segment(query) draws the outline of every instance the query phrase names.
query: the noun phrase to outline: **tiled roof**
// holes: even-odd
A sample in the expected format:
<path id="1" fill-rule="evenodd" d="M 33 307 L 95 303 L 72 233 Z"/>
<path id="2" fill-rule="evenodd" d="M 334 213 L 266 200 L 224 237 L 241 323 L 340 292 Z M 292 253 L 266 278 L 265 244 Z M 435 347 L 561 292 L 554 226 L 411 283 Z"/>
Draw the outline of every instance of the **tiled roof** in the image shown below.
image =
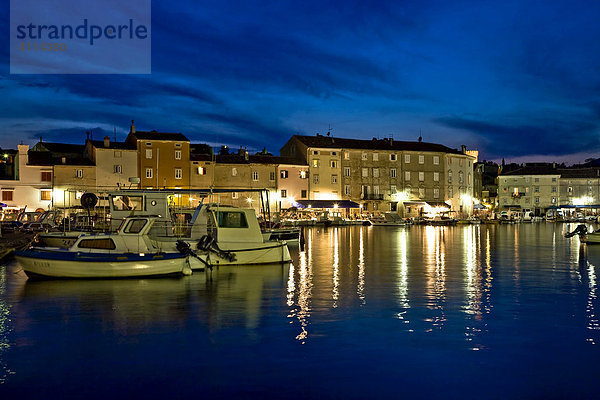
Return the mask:
<path id="1" fill-rule="evenodd" d="M 560 169 L 561 178 L 575 178 L 573 179 L 582 178 L 600 178 L 600 168 L 570 168 L 566 169 Z"/>
<path id="2" fill-rule="evenodd" d="M 64 143 L 39 142 L 31 149 L 34 151 L 43 151 L 44 149 L 52 153 L 69 154 L 83 154 L 85 150 L 85 145 L 80 145 Z"/>
<path id="3" fill-rule="evenodd" d="M 86 158 L 81 155 L 74 155 L 64 156 L 66 162 L 63 162 L 63 156 L 59 155 L 46 151 L 32 151 L 31 149 L 28 153 L 28 164 L 31 165 L 43 166 L 64 165 L 94 165 L 92 161 Z"/>
<path id="4" fill-rule="evenodd" d="M 191 154 L 191 161 L 216 161 L 216 163 L 225 164 L 272 164 L 277 165 L 281 164 L 290 165 L 307 165 L 296 159 L 288 157 L 283 157 L 263 155 L 249 155 L 247 160 L 243 155 L 233 154 L 212 156 L 207 154 Z"/>
<path id="5" fill-rule="evenodd" d="M 108 149 L 129 150 L 136 150 L 136 147 L 129 144 L 125 142 L 117 142 L 111 141 L 110 140 Z M 104 141 L 98 140 L 92 140 L 91 142 L 94 147 L 99 148 L 106 148 L 104 145 Z"/>
<path id="6" fill-rule="evenodd" d="M 293 137 L 309 147 L 316 148 L 335 148 L 354 149 L 412 151 L 435 152 L 441 152 L 457 154 L 462 154 L 459 150 L 450 148 L 446 146 L 439 144 L 423 142 L 399 141 L 391 139 L 377 139 L 367 140 L 340 138 L 319 135 L 317 136 L 310 136 L 294 135 Z"/>
<path id="7" fill-rule="evenodd" d="M 503 171 L 499 174 L 500 176 L 515 175 L 559 175 L 560 173 L 556 167 L 551 164 L 545 165 L 526 165 L 516 169 L 508 171 Z"/>
<path id="8" fill-rule="evenodd" d="M 156 140 L 179 141 L 185 141 L 189 142 L 189 139 L 181 133 L 176 133 L 158 132 L 154 130 L 152 131 L 137 131 L 133 133 L 129 134 L 132 135 L 137 139 L 140 140 Z"/>

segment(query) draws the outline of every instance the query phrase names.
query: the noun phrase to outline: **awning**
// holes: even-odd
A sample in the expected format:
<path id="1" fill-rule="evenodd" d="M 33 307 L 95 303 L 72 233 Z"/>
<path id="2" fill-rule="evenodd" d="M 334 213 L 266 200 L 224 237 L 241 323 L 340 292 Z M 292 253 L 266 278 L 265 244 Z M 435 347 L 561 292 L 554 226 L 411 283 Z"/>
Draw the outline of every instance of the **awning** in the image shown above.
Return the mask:
<path id="1" fill-rule="evenodd" d="M 473 208 L 477 210 L 483 210 L 487 208 L 484 205 L 480 204 L 475 204 L 474 203 Z"/>
<path id="2" fill-rule="evenodd" d="M 7 204 L 0 202 L 0 207 L 7 207 Z"/>
<path id="3" fill-rule="evenodd" d="M 450 207 L 447 203 L 439 201 L 428 201 L 426 202 L 429 206 L 434 207 L 444 207 L 449 209 Z"/>
<path id="4" fill-rule="evenodd" d="M 423 206 L 427 205 L 427 203 L 423 201 L 424 202 L 414 201 L 404 201 L 403 204 L 406 205 L 418 205 Z"/>
<path id="5" fill-rule="evenodd" d="M 297 200 L 294 205 L 300 208 L 325 208 L 329 209 L 336 208 L 342 209 L 353 208 L 360 208 L 360 205 L 358 203 L 348 200 Z"/>
<path id="6" fill-rule="evenodd" d="M 508 208 L 508 209 L 512 208 L 521 209 L 521 206 L 519 205 L 504 205 L 503 208 Z"/>

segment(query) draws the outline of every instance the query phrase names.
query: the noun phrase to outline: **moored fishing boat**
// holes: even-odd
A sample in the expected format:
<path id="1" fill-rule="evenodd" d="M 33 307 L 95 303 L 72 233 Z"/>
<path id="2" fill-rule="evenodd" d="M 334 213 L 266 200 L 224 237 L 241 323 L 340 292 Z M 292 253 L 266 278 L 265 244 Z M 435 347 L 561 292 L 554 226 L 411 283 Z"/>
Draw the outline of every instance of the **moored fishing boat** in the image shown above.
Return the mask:
<path id="1" fill-rule="evenodd" d="M 31 278 L 39 277 L 62 278 L 122 278 L 184 274 L 188 276 L 191 272 L 192 265 L 198 262 L 188 255 L 175 250 L 165 249 L 151 240 L 147 235 L 155 219 L 151 217 L 131 217 L 124 220 L 122 225 L 116 233 L 104 234 L 81 234 L 69 248 L 51 247 L 33 247 L 24 251 L 16 252 L 15 256 L 26 274 Z"/>

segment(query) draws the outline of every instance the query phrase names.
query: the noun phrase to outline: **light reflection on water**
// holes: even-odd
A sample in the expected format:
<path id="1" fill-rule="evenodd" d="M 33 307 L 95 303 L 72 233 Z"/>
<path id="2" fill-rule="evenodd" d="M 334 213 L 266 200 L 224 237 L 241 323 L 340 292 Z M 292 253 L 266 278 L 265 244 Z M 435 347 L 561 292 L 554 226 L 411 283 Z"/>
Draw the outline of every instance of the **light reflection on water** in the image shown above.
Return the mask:
<path id="1" fill-rule="evenodd" d="M 581 381 L 600 354 L 594 353 L 600 334 L 596 266 L 600 261 L 600 247 L 581 248 L 577 238 L 565 239 L 562 234 L 570 228 L 556 224 L 530 224 L 521 226 L 385 227 L 306 228 L 306 251 L 292 250 L 293 264 L 289 266 L 220 267 L 210 274 L 198 274 L 180 279 L 157 279 L 114 281 L 66 281 L 26 282 L 15 264 L 3 269 L 0 278 L 0 373 L 6 380 L 0 389 L 20 387 L 29 379 L 50 387 L 50 380 L 72 371 L 91 354 L 102 352 L 93 368 L 97 376 L 111 377 L 124 371 L 117 361 L 125 354 L 134 359 L 144 353 L 167 353 L 170 357 L 136 363 L 138 378 L 151 374 L 157 364 L 178 373 L 178 379 L 191 382 L 204 373 L 209 393 L 239 395 L 231 381 L 254 388 L 254 396 L 274 381 L 295 385 L 297 370 L 312 371 L 317 376 L 331 377 L 304 387 L 305 395 L 337 394 L 352 397 L 374 394 L 391 395 L 370 382 L 400 383 L 417 397 L 431 397 L 435 390 L 493 387 L 497 381 L 517 382 L 500 392 L 507 396 L 528 397 L 542 393 L 552 395 L 552 385 L 569 385 L 572 380 L 558 371 L 571 370 Z M 24 361 L 34 353 L 42 363 L 57 359 L 53 376 L 46 378 L 37 364 Z M 527 392 L 517 383 L 539 372 L 538 392 Z M 431 383 L 425 388 L 410 385 L 425 373 Z M 572 390 L 586 398 L 585 384 Z M 543 387 L 541 382 L 556 381 Z"/>

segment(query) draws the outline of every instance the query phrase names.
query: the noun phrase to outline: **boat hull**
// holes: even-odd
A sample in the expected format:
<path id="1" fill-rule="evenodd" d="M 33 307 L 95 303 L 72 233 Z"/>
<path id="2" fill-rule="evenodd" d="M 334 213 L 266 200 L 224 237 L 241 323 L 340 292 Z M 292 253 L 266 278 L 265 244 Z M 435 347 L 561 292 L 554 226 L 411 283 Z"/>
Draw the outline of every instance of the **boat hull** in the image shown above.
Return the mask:
<path id="1" fill-rule="evenodd" d="M 78 253 L 63 251 L 29 250 L 15 253 L 17 261 L 29 277 L 62 278 L 124 278 L 188 274 L 189 264 L 186 257 L 179 254 L 155 254 L 143 255 L 127 253 L 117 254 L 100 254 Z"/>

